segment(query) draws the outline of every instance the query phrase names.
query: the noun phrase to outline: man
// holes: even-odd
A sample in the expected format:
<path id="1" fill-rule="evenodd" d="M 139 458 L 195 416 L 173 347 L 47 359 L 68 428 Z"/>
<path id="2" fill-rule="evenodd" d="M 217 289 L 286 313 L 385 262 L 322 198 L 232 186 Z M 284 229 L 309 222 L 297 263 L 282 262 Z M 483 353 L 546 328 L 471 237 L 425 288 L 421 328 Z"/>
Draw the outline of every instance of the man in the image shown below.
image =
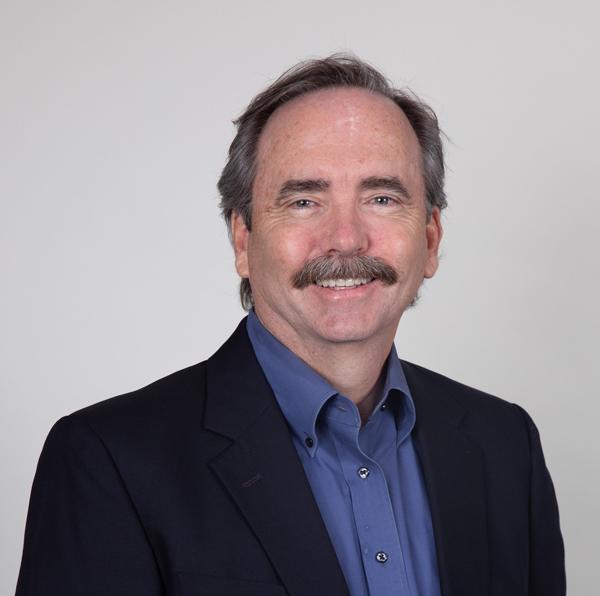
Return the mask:
<path id="1" fill-rule="evenodd" d="M 445 206 L 442 144 L 435 114 L 415 97 L 392 88 L 378 72 L 353 57 L 335 56 L 297 65 L 254 99 L 241 118 L 219 186 L 240 276 L 242 303 L 251 311 L 228 341 L 207 361 L 174 374 L 132 394 L 107 400 L 63 418 L 52 430 L 42 453 L 32 493 L 17 595 L 268 595 L 552 596 L 565 594 L 564 558 L 555 497 L 534 424 L 522 409 L 397 358 L 392 342 L 402 313 L 413 303 L 423 279 L 435 275 L 442 230 L 439 213 Z"/>

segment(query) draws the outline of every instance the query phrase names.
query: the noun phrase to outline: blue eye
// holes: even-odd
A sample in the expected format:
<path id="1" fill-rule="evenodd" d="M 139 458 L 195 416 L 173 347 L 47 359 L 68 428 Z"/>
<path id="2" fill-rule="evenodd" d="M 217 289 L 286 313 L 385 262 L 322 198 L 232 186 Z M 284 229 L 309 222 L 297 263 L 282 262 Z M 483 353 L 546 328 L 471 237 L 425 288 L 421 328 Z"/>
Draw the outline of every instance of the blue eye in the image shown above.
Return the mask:
<path id="1" fill-rule="evenodd" d="M 300 200 L 296 200 L 293 204 L 294 207 L 297 208 L 301 209 L 309 207 L 313 203 L 311 200 L 307 199 L 298 199 Z"/>
<path id="2" fill-rule="evenodd" d="M 391 197 L 385 195 L 381 195 L 381 196 L 374 197 L 373 201 L 378 205 L 386 206 L 390 204 L 393 200 Z"/>

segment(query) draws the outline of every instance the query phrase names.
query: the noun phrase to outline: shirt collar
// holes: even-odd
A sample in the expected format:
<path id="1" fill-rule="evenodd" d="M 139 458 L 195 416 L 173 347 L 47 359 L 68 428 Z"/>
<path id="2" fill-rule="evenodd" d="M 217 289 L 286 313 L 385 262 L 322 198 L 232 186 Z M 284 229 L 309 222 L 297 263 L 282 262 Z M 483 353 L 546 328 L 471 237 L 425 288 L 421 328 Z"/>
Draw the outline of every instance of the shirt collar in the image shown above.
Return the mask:
<path id="1" fill-rule="evenodd" d="M 330 384 L 305 362 L 285 346 L 264 327 L 252 309 L 247 318 L 247 331 L 256 356 L 286 420 L 295 434 L 312 456 L 318 447 L 318 438 L 316 430 L 317 419 L 321 410 L 328 400 L 339 393 Z M 398 424 L 398 444 L 412 431 L 415 421 L 415 410 L 406 378 L 393 344 L 387 360 L 386 376 L 381 397 L 374 409 L 372 417 L 393 401 Z M 394 395 L 396 391 L 402 392 L 404 399 L 394 399 L 403 397 Z"/>

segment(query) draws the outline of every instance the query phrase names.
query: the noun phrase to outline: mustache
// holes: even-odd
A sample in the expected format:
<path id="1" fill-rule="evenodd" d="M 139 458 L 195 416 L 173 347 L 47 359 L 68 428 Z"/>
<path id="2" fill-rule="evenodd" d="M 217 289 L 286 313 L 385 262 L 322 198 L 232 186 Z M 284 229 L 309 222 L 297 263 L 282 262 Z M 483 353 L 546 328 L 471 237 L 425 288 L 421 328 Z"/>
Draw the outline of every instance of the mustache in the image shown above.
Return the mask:
<path id="1" fill-rule="evenodd" d="M 302 289 L 314 283 L 329 279 L 357 279 L 365 278 L 371 280 L 380 280 L 386 285 L 392 285 L 398 281 L 398 274 L 395 269 L 380 258 L 366 255 L 358 255 L 353 257 L 325 256 L 319 256 L 308 261 L 292 278 L 293 288 Z"/>

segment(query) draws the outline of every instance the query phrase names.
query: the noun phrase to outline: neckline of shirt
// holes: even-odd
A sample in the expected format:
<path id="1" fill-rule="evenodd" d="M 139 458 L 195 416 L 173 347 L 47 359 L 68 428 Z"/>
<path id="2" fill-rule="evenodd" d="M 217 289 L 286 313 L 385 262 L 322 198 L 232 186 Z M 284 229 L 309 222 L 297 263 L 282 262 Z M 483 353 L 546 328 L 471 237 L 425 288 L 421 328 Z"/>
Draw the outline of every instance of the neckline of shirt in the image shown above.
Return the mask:
<path id="1" fill-rule="evenodd" d="M 354 408 L 360 422 L 356 405 L 337 391 L 333 386 L 273 335 L 261 322 L 255 312 L 251 310 L 248 315 L 246 323 L 247 332 L 258 361 L 281 409 L 283 414 L 295 435 L 302 443 L 309 454 L 314 457 L 318 449 L 319 441 L 317 429 L 317 422 L 324 409 L 325 404 L 333 397 L 338 396 L 347 400 L 349 408 Z M 397 446 L 412 432 L 416 419 L 414 405 L 404 373 L 393 344 L 386 362 L 386 376 L 381 395 L 369 420 L 371 420 L 395 400 L 394 409 L 396 414 L 397 434 Z"/>

